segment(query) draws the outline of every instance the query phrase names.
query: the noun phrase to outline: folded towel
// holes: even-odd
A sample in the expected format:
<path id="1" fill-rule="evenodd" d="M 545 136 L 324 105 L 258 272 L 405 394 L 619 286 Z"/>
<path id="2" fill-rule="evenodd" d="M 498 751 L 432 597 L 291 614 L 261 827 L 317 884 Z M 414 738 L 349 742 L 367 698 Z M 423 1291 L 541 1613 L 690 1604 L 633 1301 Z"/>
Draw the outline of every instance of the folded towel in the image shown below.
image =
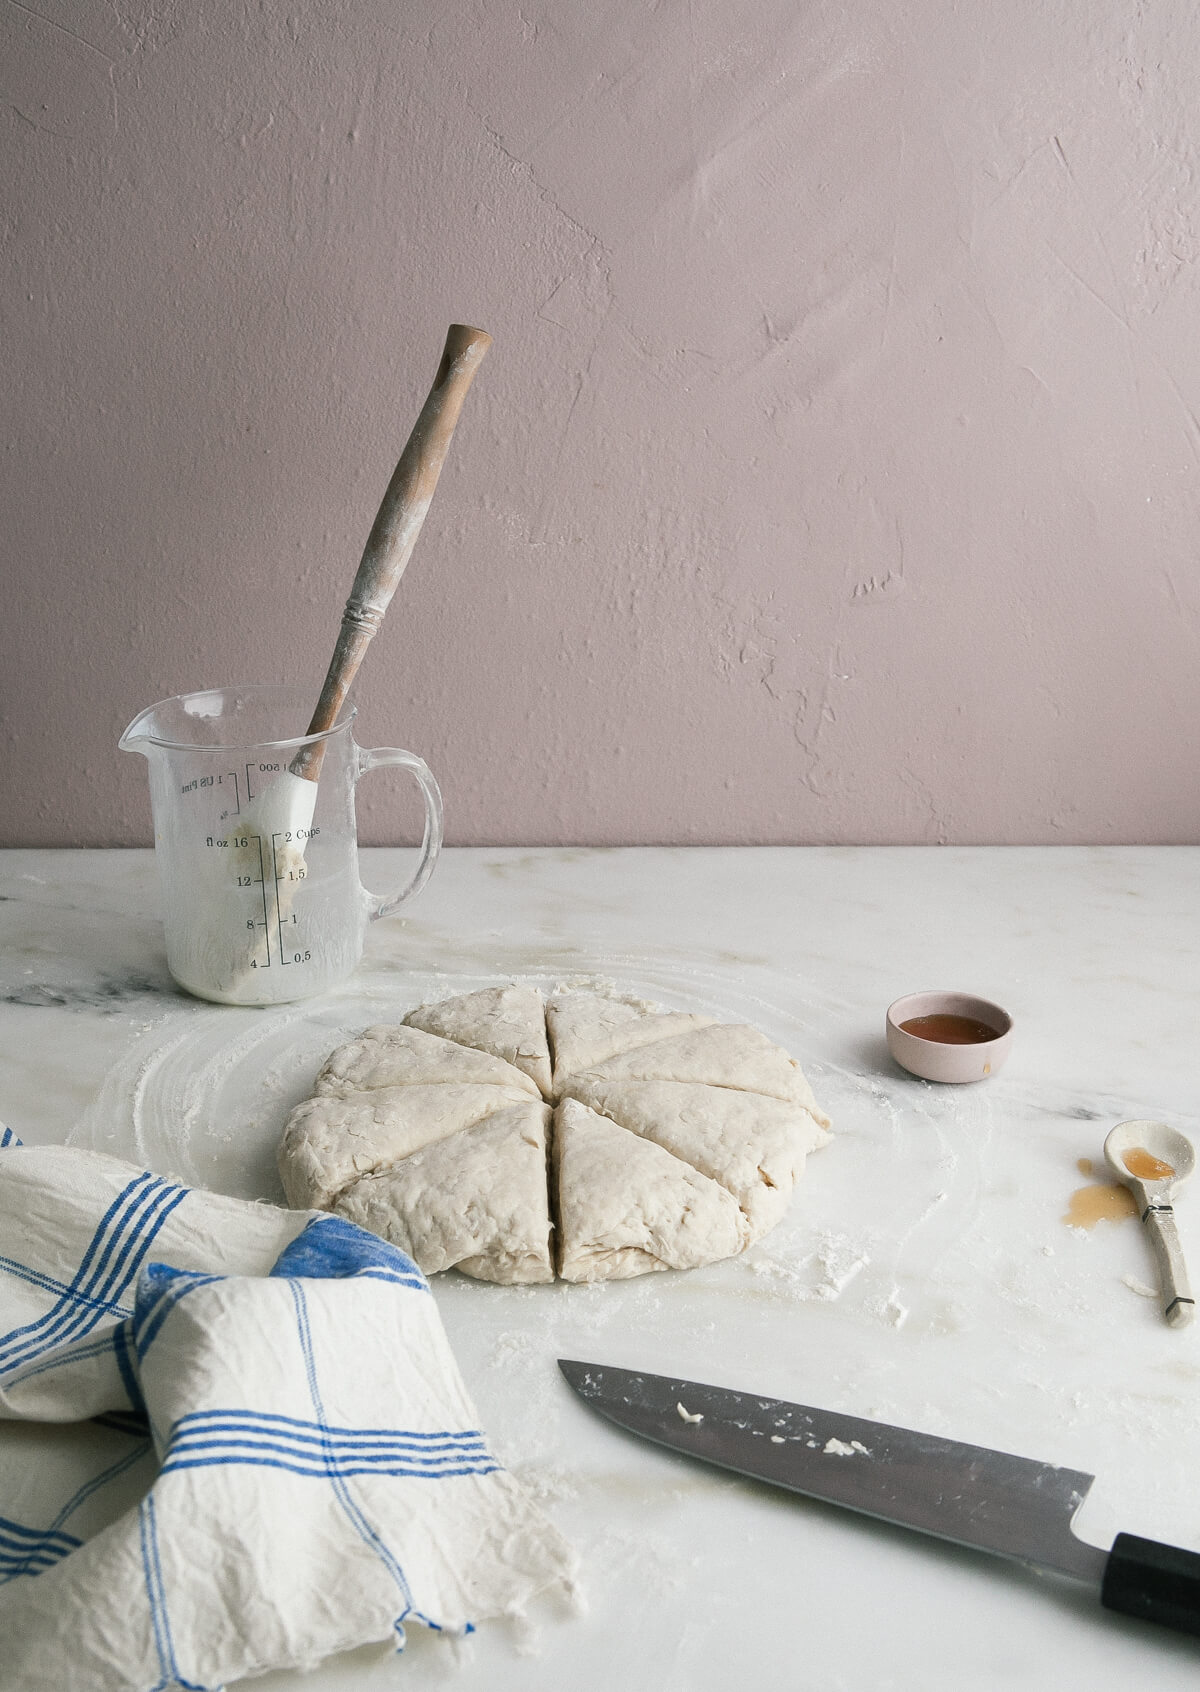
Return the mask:
<path id="1" fill-rule="evenodd" d="M 308 1667 L 337 1651 L 394 1635 L 401 1645 L 405 1621 L 461 1632 L 483 1617 L 519 1611 L 532 1594 L 572 1574 L 572 1551 L 491 1452 L 458 1373 L 425 1278 L 407 1255 L 337 1217 L 289 1212 L 195 1191 L 95 1152 L 22 1146 L 0 1128 L 0 1688 L 13 1692 L 204 1689 L 275 1667 Z"/>

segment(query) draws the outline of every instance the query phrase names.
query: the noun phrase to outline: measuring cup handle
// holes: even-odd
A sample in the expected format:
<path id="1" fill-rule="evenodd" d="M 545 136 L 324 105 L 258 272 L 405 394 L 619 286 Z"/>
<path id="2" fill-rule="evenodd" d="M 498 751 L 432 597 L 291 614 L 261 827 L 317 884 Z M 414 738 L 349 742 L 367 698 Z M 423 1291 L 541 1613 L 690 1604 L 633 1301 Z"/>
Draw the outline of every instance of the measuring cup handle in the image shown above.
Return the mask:
<path id="1" fill-rule="evenodd" d="M 377 768 L 397 766 L 408 771 L 420 787 L 425 805 L 425 825 L 420 857 L 416 870 L 406 885 L 391 895 L 377 895 L 364 888 L 369 917 L 372 921 L 390 914 L 422 888 L 432 872 L 443 843 L 443 813 L 441 792 L 432 773 L 421 758 L 407 751 L 394 748 L 358 749 L 358 778 Z"/>

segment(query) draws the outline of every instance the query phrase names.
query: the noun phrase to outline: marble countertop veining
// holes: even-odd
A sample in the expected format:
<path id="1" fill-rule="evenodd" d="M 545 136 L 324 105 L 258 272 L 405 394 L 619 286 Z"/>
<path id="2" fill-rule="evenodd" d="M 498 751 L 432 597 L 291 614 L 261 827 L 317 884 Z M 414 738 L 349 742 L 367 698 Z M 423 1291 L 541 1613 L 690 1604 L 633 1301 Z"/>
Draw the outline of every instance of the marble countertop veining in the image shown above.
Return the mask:
<path id="1" fill-rule="evenodd" d="M 286 1110 L 342 1035 L 425 999 L 513 977 L 545 983 L 598 976 L 666 1004 L 754 1022 L 798 1056 L 836 1127 L 833 1143 L 814 1157 L 785 1222 L 742 1258 L 701 1271 L 596 1288 L 492 1288 L 445 1275 L 434 1286 L 449 1336 L 494 1445 L 582 1552 L 584 1606 L 547 1602 L 522 1623 L 489 1623 L 465 1643 L 413 1633 L 404 1659 L 363 1650 L 307 1676 L 267 1675 L 263 1691 L 346 1692 L 410 1684 L 468 1692 L 610 1692 L 615 1685 L 698 1692 L 741 1684 L 847 1691 L 1154 1686 L 1160 1692 L 1195 1683 L 1200 1645 L 1105 1613 L 1083 1589 L 711 1472 L 618 1435 L 579 1406 L 558 1379 L 554 1358 L 568 1354 L 747 1388 L 923 1428 L 1096 1473 L 1078 1525 L 1098 1545 L 1122 1528 L 1200 1550 L 1200 1327 L 1168 1330 L 1152 1297 L 1153 1262 L 1134 1220 L 1073 1229 L 1063 1222 L 1072 1191 L 1102 1176 L 1102 1139 L 1117 1120 L 1150 1115 L 1200 1135 L 1200 848 L 632 849 L 450 850 L 410 914 L 375 925 L 356 977 L 327 997 L 265 1012 L 203 1005 L 174 988 L 164 965 L 152 853 L 13 851 L 0 854 L 0 1115 L 26 1142 L 87 1144 L 243 1196 L 277 1198 L 273 1148 Z M 894 1068 L 883 1042 L 884 1009 L 904 991 L 957 986 L 1003 1002 L 1016 1018 L 1015 1050 L 1002 1073 L 976 1088 L 931 1087 Z M 1180 1235 L 1200 1278 L 1200 1186 L 1180 1199 Z M 367 883 L 389 884 L 399 852 L 363 852 Z"/>

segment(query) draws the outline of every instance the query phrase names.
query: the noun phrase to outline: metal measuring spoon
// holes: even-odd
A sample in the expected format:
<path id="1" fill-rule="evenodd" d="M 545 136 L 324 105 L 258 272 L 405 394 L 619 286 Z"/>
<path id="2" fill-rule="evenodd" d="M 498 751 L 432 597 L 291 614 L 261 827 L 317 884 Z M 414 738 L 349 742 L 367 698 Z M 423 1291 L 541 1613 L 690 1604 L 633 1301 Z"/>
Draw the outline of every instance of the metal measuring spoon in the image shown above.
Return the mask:
<path id="1" fill-rule="evenodd" d="M 1172 1202 L 1176 1186 L 1193 1174 L 1195 1150 L 1184 1134 L 1160 1122 L 1137 1120 L 1116 1125 L 1105 1138 L 1104 1154 L 1111 1171 L 1132 1190 L 1158 1264 L 1166 1321 L 1175 1327 L 1192 1321 L 1195 1307 L 1175 1223 Z"/>

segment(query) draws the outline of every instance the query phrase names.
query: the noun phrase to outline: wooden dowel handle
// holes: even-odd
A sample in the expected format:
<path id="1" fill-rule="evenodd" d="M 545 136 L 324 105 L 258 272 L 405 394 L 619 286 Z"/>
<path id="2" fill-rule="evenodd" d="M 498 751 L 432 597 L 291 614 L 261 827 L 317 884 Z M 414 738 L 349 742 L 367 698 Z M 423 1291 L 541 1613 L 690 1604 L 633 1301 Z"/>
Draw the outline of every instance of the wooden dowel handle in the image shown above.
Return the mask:
<path id="1" fill-rule="evenodd" d="M 491 335 L 480 329 L 454 323 L 450 328 L 435 380 L 393 474 L 367 540 L 345 609 L 335 649 L 307 734 L 322 733 L 336 723 L 368 645 L 378 629 L 412 553 L 433 496 L 468 389 L 491 343 Z M 323 747 L 303 751 L 292 766 L 295 773 L 317 780 Z"/>

